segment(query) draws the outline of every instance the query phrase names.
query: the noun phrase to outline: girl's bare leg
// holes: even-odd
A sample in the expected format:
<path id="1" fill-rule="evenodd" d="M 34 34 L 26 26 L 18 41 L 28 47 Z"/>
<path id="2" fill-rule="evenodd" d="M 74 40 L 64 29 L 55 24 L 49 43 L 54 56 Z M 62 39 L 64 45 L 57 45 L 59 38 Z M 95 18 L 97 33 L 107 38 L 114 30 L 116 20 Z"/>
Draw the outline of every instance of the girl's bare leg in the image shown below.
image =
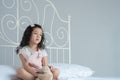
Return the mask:
<path id="1" fill-rule="evenodd" d="M 58 80 L 59 73 L 60 73 L 58 69 L 56 68 L 55 68 L 51 71 L 53 74 L 53 80 Z"/>
<path id="2" fill-rule="evenodd" d="M 23 68 L 19 68 L 17 72 L 17 77 L 23 80 L 34 80 L 34 76 L 28 72 Z"/>

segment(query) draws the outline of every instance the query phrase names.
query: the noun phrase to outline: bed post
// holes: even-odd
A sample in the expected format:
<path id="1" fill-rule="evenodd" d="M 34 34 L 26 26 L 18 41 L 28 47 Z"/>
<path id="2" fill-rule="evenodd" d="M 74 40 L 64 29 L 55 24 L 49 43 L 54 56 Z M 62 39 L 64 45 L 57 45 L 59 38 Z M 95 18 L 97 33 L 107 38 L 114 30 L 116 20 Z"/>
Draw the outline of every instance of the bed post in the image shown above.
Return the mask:
<path id="1" fill-rule="evenodd" d="M 71 29 L 70 29 L 71 17 L 72 16 L 68 15 L 68 32 L 69 36 L 68 34 L 69 44 L 69 64 L 71 64 Z"/>

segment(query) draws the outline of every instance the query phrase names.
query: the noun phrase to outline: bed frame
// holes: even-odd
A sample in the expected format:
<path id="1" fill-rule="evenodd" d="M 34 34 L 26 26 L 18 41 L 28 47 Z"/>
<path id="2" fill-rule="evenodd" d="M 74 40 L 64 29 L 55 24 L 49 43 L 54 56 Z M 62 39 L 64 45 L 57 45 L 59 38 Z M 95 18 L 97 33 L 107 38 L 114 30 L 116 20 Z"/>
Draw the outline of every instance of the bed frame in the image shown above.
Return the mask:
<path id="1" fill-rule="evenodd" d="M 19 65 L 21 64 L 19 59 L 18 56 L 15 51 L 21 40 L 22 35 L 27 25 L 32 24 L 36 22 L 37 23 L 42 25 L 44 30 L 46 39 L 45 43 L 46 45 L 46 49 L 48 53 L 48 57 L 49 63 L 71 63 L 71 46 L 70 29 L 70 23 L 71 19 L 70 14 L 68 17 L 67 15 L 67 20 L 63 20 L 60 16 L 56 8 L 53 3 L 49 0 L 39 0 L 41 3 L 39 5 L 42 5 L 38 7 L 38 3 L 33 0 L 13 0 L 11 5 L 6 4 L 5 0 L 1 0 L 2 2 L 2 6 L 6 12 L 4 13 L 0 19 L 0 41 L 0 64 L 11 65 Z M 32 17 L 33 16 L 25 15 L 21 14 L 21 10 L 25 11 L 23 13 L 29 12 L 30 11 L 34 11 L 34 13 L 36 16 L 35 22 L 34 21 Z M 7 11 L 12 10 L 10 11 L 14 10 L 15 6 L 16 8 L 16 14 L 12 14 L 7 12 Z M 42 15 L 39 13 L 43 12 L 43 14 Z M 25 7 L 27 5 L 30 7 Z M 50 18 L 48 23 L 48 18 Z M 50 12 L 51 12 L 51 14 L 47 13 Z M 41 10 L 38 9 L 42 8 L 41 9 Z M 33 12 L 29 13 L 32 14 L 32 13 Z M 43 4 L 44 2 L 44 6 Z M 43 23 L 40 23 L 41 22 Z"/>

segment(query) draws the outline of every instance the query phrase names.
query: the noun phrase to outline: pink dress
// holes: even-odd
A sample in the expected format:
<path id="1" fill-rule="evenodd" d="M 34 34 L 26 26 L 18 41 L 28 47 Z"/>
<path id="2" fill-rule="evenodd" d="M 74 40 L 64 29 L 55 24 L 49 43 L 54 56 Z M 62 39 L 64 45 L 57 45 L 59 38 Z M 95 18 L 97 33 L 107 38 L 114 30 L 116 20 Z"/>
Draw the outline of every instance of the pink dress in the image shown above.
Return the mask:
<path id="1" fill-rule="evenodd" d="M 38 69 L 37 69 L 33 67 L 32 66 L 33 70 L 33 71 L 37 72 L 39 68 L 40 69 L 42 68 L 42 62 L 41 62 L 43 57 L 47 56 L 47 53 L 44 49 L 42 50 L 39 49 L 38 51 L 34 51 L 32 50 L 27 46 L 23 47 L 19 52 L 19 54 L 22 54 L 26 59 L 28 63 L 33 64 L 38 67 Z"/>

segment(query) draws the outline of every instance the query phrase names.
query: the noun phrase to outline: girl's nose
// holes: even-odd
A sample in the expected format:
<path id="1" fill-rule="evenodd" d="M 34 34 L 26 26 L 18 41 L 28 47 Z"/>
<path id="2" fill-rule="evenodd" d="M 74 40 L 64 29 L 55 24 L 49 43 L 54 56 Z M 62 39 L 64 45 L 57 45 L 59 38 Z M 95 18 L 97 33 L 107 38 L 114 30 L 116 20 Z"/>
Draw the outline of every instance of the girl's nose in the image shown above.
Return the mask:
<path id="1" fill-rule="evenodd" d="M 40 38 L 40 35 L 37 35 L 38 38 Z"/>

